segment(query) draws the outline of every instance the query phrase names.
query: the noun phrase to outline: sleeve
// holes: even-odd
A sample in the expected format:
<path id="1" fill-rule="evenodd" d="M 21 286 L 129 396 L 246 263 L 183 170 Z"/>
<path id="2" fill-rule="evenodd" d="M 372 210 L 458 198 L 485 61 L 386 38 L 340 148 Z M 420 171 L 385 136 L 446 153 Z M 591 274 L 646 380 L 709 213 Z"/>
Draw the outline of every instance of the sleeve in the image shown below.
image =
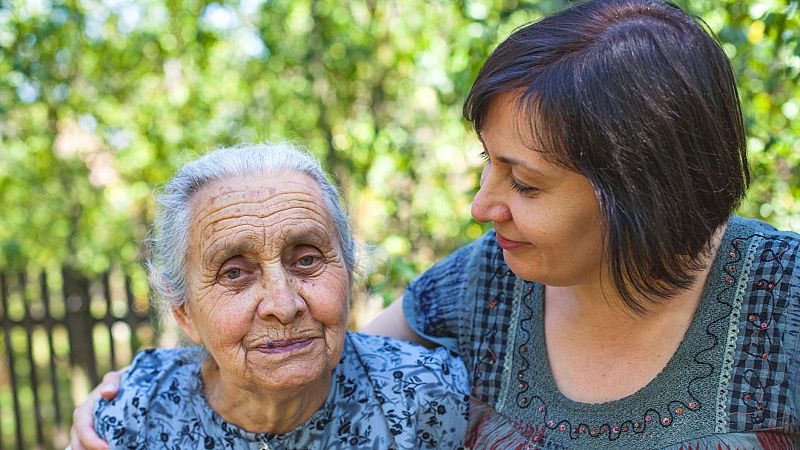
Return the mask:
<path id="1" fill-rule="evenodd" d="M 161 420 L 159 409 L 154 402 L 165 379 L 169 378 L 178 366 L 176 357 L 181 354 L 179 349 L 150 349 L 138 353 L 129 368 L 123 372 L 120 383 L 120 389 L 116 397 L 111 400 L 100 399 L 97 404 L 94 414 L 95 430 L 100 437 L 108 443 L 111 449 L 134 449 L 147 448 L 148 435 L 153 431 L 147 427 L 153 422 Z"/>
<path id="2" fill-rule="evenodd" d="M 442 261 L 438 263 L 412 281 L 403 296 L 403 313 L 408 324 L 419 336 L 458 352 L 458 337 L 465 315 L 467 290 L 473 255 L 477 252 L 479 240 L 457 250 Z"/>
<path id="3" fill-rule="evenodd" d="M 99 399 L 94 414 L 94 425 L 96 433 L 109 444 L 110 449 L 144 448 L 144 444 L 139 438 L 142 434 L 147 408 L 146 399 L 142 398 L 141 391 L 146 388 L 146 383 L 140 383 L 136 382 L 147 369 L 157 363 L 154 350 L 146 350 L 137 354 L 130 367 L 122 373 L 119 392 L 112 400 Z"/>

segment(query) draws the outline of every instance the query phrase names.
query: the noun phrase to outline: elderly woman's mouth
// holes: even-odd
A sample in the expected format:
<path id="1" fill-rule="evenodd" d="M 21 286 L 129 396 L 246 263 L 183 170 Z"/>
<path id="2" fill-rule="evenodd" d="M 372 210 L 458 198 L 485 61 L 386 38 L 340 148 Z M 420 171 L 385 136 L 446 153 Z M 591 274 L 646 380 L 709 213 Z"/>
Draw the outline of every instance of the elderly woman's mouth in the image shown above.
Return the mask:
<path id="1" fill-rule="evenodd" d="M 292 352 L 303 348 L 312 343 L 313 339 L 311 338 L 305 338 L 303 339 L 277 340 L 268 340 L 261 345 L 256 347 L 257 350 L 263 353 L 271 354 Z"/>

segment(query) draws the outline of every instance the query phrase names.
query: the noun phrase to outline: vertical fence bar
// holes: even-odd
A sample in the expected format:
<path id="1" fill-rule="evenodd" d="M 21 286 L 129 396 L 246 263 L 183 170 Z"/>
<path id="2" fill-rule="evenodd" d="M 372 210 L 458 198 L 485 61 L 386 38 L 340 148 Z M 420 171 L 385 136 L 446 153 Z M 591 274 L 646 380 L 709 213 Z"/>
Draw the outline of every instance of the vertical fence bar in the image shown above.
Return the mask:
<path id="1" fill-rule="evenodd" d="M 124 281 L 125 291 L 128 309 L 126 313 L 126 321 L 130 330 L 130 335 L 131 355 L 135 355 L 140 345 L 137 330 L 138 321 L 135 312 L 135 302 L 132 289 L 130 276 L 125 275 Z"/>
<path id="2" fill-rule="evenodd" d="M 105 325 L 106 323 L 110 349 L 110 366 L 113 370 L 117 368 L 116 359 L 116 355 L 112 328 L 115 321 L 115 317 L 112 313 L 112 306 L 110 286 L 110 270 L 104 273 L 102 277 L 103 293 L 106 305 L 106 316 L 104 321 Z"/>
<path id="3" fill-rule="evenodd" d="M 2 304 L 3 310 L 6 314 L 3 321 L 4 335 L 4 341 L 7 351 L 9 379 L 11 386 L 13 402 L 13 407 L 15 422 L 15 432 L 17 448 L 23 450 L 24 446 L 21 419 L 20 408 L 16 375 L 14 371 L 14 362 L 13 349 L 10 336 L 12 324 L 8 316 L 8 297 L 7 278 L 5 273 L 0 273 L 0 301 Z"/>
<path id="4" fill-rule="evenodd" d="M 89 303 L 90 299 L 88 281 L 81 273 L 66 267 L 62 267 L 64 298 L 67 304 L 67 313 L 66 320 L 68 328 L 70 347 L 70 359 L 73 367 L 77 366 L 84 370 L 89 378 L 90 384 L 95 387 L 99 382 L 96 366 L 96 359 L 93 342 L 92 331 L 92 322 L 89 309 Z"/>
<path id="5" fill-rule="evenodd" d="M 19 273 L 18 279 L 19 281 L 19 288 L 24 310 L 24 322 L 25 333 L 27 341 L 27 356 L 30 369 L 30 378 L 31 390 L 33 394 L 33 403 L 35 426 L 36 443 L 42 447 L 44 446 L 43 424 L 41 412 L 41 407 L 39 395 L 39 386 L 37 369 L 33 354 L 33 334 L 32 332 L 34 320 L 31 314 L 30 299 L 27 294 L 27 276 L 24 270 Z"/>
<path id="6" fill-rule="evenodd" d="M 46 326 L 46 333 L 49 350 L 49 373 L 51 384 L 53 400 L 55 412 L 55 419 L 57 427 L 63 425 L 63 419 L 61 413 L 61 405 L 58 382 L 56 371 L 55 350 L 53 336 L 53 329 L 55 321 L 51 314 L 50 305 L 50 297 L 47 282 L 47 276 L 45 270 L 42 270 L 39 277 L 40 285 L 40 291 L 44 305 Z"/>

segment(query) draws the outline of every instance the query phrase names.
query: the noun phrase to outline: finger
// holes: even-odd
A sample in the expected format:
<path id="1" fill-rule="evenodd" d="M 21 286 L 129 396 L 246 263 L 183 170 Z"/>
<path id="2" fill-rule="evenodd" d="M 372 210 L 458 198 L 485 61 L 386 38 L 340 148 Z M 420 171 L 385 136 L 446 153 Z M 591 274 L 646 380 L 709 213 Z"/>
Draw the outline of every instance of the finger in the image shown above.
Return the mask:
<path id="1" fill-rule="evenodd" d="M 113 371 L 104 375 L 102 383 L 98 386 L 99 394 L 107 400 L 113 399 L 116 395 L 119 389 L 120 381 L 120 372 Z"/>
<path id="2" fill-rule="evenodd" d="M 70 443 L 66 450 L 86 450 L 80 443 L 77 434 L 76 430 L 73 425 L 70 429 Z"/>
<path id="3" fill-rule="evenodd" d="M 94 430 L 94 419 L 93 415 L 97 402 L 100 398 L 99 388 L 96 388 L 83 403 L 76 407 L 73 413 L 72 439 L 71 443 L 73 450 L 109 450 L 108 444 L 101 439 Z"/>

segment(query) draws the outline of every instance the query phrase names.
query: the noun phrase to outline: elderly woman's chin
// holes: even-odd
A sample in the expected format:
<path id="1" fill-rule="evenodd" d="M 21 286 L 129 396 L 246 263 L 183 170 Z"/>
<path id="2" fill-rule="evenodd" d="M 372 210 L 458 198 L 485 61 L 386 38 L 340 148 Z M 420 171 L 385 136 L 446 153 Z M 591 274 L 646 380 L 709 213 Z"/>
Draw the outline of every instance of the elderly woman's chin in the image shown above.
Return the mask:
<path id="1" fill-rule="evenodd" d="M 235 377 L 242 381 L 241 387 L 250 390 L 283 392 L 294 389 L 299 389 L 317 384 L 326 385 L 330 380 L 330 375 L 340 358 L 344 339 L 344 330 L 327 333 L 323 332 L 316 335 L 284 340 L 262 339 L 242 345 L 246 356 L 240 370 L 243 375 Z M 234 368 L 231 373 L 236 373 Z"/>

